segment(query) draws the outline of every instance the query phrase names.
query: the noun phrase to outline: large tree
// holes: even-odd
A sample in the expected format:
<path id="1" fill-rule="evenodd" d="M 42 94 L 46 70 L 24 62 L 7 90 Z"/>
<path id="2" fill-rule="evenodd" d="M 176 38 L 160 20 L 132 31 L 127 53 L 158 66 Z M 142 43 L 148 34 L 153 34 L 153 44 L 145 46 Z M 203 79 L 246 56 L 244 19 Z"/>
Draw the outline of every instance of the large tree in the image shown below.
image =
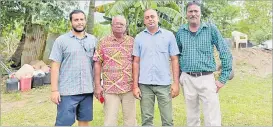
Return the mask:
<path id="1" fill-rule="evenodd" d="M 241 14 L 241 19 L 237 25 L 236 24 L 235 28 L 247 34 L 250 40 L 258 44 L 266 40 L 272 39 L 272 1 L 244 1 L 243 4 Z"/>
<path id="2" fill-rule="evenodd" d="M 234 25 L 236 24 L 235 20 L 240 17 L 240 6 L 236 5 L 235 6 L 234 0 L 205 0 L 204 3 L 205 8 L 208 9 L 209 13 L 209 15 L 203 20 L 209 21 L 215 23 L 221 32 L 224 37 L 231 37 L 231 32 L 234 31 Z"/>
<path id="3" fill-rule="evenodd" d="M 31 47 L 33 45 L 27 45 L 25 46 L 26 39 L 27 37 L 26 33 L 32 29 L 33 24 L 38 24 L 44 27 L 45 31 L 51 30 L 60 31 L 55 28 L 59 28 L 56 24 L 61 21 L 65 18 L 64 15 L 65 11 L 70 11 L 68 10 L 72 7 L 71 6 L 76 4 L 76 2 L 66 1 L 44 0 L 40 1 L 24 0 L 23 1 L 19 0 L 16 0 L 12 1 L 0 1 L 1 3 L 1 14 L 0 12 L 1 20 L 1 33 L 0 35 L 2 35 L 3 31 L 8 30 L 4 28 L 6 27 L 4 26 L 9 26 L 13 27 L 16 26 L 13 24 L 18 23 L 22 24 L 23 29 L 17 49 L 11 59 L 14 63 L 13 66 L 15 67 L 20 65 L 22 52 L 23 52 L 24 48 L 32 50 L 37 50 Z M 34 35 L 34 40 L 38 40 L 40 39 L 36 39 Z M 26 46 L 30 47 L 30 48 L 26 48 Z M 45 40 L 42 42 L 45 43 Z M 45 47 L 40 47 L 43 48 Z"/>

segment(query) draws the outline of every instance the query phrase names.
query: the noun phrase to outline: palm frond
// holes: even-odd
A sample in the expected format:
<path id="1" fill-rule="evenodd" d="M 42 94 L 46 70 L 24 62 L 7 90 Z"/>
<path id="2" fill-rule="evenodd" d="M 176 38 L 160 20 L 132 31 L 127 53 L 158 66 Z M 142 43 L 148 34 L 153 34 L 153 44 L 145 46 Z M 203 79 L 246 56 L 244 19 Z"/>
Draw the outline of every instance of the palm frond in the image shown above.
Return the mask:
<path id="1" fill-rule="evenodd" d="M 125 10 L 133 6 L 136 2 L 132 0 L 127 0 L 129 1 L 116 1 L 112 7 L 109 11 L 106 11 L 105 15 L 109 16 L 113 16 L 118 15 L 123 13 L 124 11 Z"/>
<path id="2" fill-rule="evenodd" d="M 158 6 L 157 11 L 166 15 L 170 18 L 173 23 L 180 24 L 182 23 L 182 14 L 181 14 L 177 11 L 171 8 L 167 7 L 159 7 Z"/>
<path id="3" fill-rule="evenodd" d="M 107 21 L 109 20 L 101 22 L 100 23 L 100 24 L 105 25 L 111 24 L 111 21 Z"/>
<path id="4" fill-rule="evenodd" d="M 166 29 L 170 30 L 172 28 L 172 24 L 166 20 L 162 18 L 160 18 L 159 22 L 160 26 Z"/>
<path id="5" fill-rule="evenodd" d="M 177 11 L 177 12 L 181 12 L 181 9 L 179 5 L 175 3 L 177 2 L 173 1 L 170 1 L 167 6 Z"/>

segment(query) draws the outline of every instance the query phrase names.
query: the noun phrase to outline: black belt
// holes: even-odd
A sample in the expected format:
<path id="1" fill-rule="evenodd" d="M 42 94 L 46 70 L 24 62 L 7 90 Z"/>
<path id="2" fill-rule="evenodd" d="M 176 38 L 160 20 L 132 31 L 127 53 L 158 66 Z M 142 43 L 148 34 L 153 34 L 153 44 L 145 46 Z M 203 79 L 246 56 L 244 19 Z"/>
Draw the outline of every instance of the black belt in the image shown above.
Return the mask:
<path id="1" fill-rule="evenodd" d="M 194 77 L 199 77 L 199 76 L 212 74 L 214 72 L 185 72 L 188 74 Z"/>

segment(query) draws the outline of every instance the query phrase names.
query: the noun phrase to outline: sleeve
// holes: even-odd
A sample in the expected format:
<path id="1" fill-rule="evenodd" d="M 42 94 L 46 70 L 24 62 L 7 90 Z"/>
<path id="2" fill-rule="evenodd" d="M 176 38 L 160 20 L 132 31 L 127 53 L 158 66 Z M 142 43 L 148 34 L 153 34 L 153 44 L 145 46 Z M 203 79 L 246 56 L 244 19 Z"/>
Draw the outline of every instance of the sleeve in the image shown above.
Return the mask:
<path id="1" fill-rule="evenodd" d="M 94 39 L 95 47 L 94 45 L 93 57 L 95 54 L 95 52 L 97 48 L 98 44 L 98 40 L 95 36 Z"/>
<path id="2" fill-rule="evenodd" d="M 170 56 L 174 56 L 179 54 L 180 53 L 177 43 L 176 39 L 173 33 L 171 33 L 170 36 L 170 41 L 169 50 Z"/>
<path id="3" fill-rule="evenodd" d="M 138 38 L 138 34 L 135 38 L 134 42 L 133 51 L 132 55 L 134 56 L 138 56 L 139 58 L 140 54 L 140 43 L 139 45 L 140 42 L 138 40 L 139 36 Z"/>
<path id="4" fill-rule="evenodd" d="M 176 34 L 176 42 L 180 53 L 182 53 L 182 46 L 180 38 L 180 29 Z"/>
<path id="5" fill-rule="evenodd" d="M 54 61 L 57 62 L 61 63 L 63 58 L 63 54 L 62 41 L 61 43 L 60 38 L 57 38 L 54 42 L 52 49 L 50 54 L 49 59 Z"/>
<path id="6" fill-rule="evenodd" d="M 103 60 L 103 50 L 102 52 L 103 46 L 103 40 L 102 40 L 97 43 L 96 44 L 95 52 L 93 58 L 93 60 L 98 62 L 99 60 L 102 64 Z"/>
<path id="7" fill-rule="evenodd" d="M 179 63 L 180 71 L 179 69 L 179 74 L 180 76 L 182 72 L 182 68 L 181 64 L 182 62 L 180 57 L 182 56 L 180 56 L 182 52 L 182 44 L 180 38 L 181 35 L 179 34 L 181 34 L 179 29 L 178 32 L 176 34 L 176 42 L 180 53 L 179 56 Z"/>
<path id="8" fill-rule="evenodd" d="M 226 82 L 229 78 L 229 76 L 232 70 L 232 55 L 230 50 L 227 44 L 223 38 L 221 34 L 215 25 L 212 25 L 212 34 L 213 42 L 217 49 L 219 53 L 219 57 L 221 61 L 222 69 L 221 76 L 220 74 L 219 81 L 224 84 L 226 83 Z"/>

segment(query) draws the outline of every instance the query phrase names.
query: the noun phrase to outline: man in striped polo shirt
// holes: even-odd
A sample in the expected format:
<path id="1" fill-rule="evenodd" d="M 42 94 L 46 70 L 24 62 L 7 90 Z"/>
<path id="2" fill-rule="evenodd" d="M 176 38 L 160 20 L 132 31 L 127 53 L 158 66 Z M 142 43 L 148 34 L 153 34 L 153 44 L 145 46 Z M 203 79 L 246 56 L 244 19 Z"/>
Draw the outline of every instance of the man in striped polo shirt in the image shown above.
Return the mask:
<path id="1" fill-rule="evenodd" d="M 187 15 L 188 23 L 181 26 L 181 27 L 177 33 L 176 38 L 179 49 L 181 53 L 179 60 L 180 66 L 182 73 L 180 77 L 180 83 L 183 87 L 186 105 L 187 119 L 187 126 L 200 126 L 200 119 L 199 98 L 203 104 L 203 110 L 204 114 L 205 126 L 221 126 L 221 115 L 218 94 L 219 89 L 222 88 L 228 79 L 230 74 L 232 70 L 232 56 L 230 51 L 222 36 L 216 26 L 211 24 L 201 22 L 200 18 L 201 14 L 200 4 L 196 2 L 189 2 L 186 7 L 186 11 Z M 213 53 L 213 48 L 215 45 L 219 52 L 222 65 L 222 70 L 219 79 L 215 80 L 213 73 L 216 69 L 216 66 Z"/>

